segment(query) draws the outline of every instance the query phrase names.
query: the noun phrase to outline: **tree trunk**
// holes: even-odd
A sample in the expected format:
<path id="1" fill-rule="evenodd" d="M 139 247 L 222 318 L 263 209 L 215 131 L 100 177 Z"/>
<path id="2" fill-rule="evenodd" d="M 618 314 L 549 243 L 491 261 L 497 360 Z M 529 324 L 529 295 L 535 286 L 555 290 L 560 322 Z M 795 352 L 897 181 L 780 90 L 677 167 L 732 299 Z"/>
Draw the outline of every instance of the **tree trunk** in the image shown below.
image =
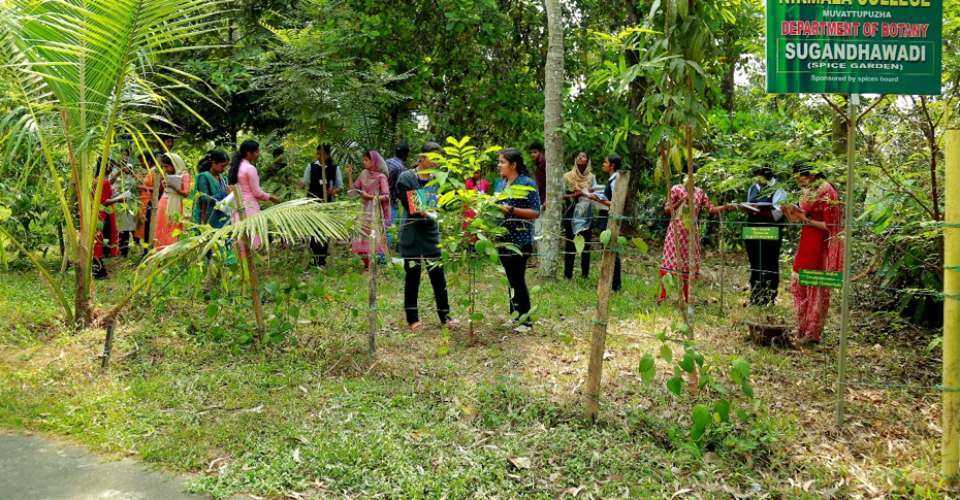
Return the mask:
<path id="1" fill-rule="evenodd" d="M 545 72 L 545 92 L 544 131 L 547 172 L 546 200 L 541 200 L 547 204 L 542 222 L 542 238 L 539 245 L 539 270 L 542 277 L 553 277 L 558 266 L 560 243 L 562 208 L 561 200 L 563 164 L 563 139 L 560 132 L 562 121 L 562 94 L 564 74 L 563 30 L 561 19 L 561 9 L 559 0 L 545 0 L 548 34 L 548 47 Z"/>
<path id="2" fill-rule="evenodd" d="M 608 228 L 610 232 L 610 242 L 604 249 L 602 256 L 601 272 L 598 284 L 598 300 L 593 324 L 587 378 L 585 386 L 585 418 L 589 420 L 595 420 L 599 410 L 599 400 L 603 360 L 609 315 L 609 300 L 612 288 L 614 271 L 618 254 L 622 249 L 619 244 L 621 221 L 629 183 L 630 171 L 621 171 L 612 200 L 612 204 L 609 214 Z M 616 245 L 616 251 L 610 251 L 610 245 Z"/>
<path id="3" fill-rule="evenodd" d="M 89 225 L 94 222 L 88 220 L 81 208 L 75 264 L 75 320 L 77 329 L 84 328 L 92 324 L 93 312 L 91 304 L 92 268 L 93 251 L 85 236 L 89 230 Z"/>

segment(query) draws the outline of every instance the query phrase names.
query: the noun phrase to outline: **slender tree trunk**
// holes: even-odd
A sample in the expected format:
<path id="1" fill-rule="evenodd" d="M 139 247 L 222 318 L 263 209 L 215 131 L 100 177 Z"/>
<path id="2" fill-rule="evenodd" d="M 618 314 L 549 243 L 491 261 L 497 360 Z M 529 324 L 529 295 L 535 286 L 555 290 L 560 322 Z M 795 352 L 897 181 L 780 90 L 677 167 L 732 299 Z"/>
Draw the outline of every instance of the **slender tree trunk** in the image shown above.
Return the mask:
<path id="1" fill-rule="evenodd" d="M 553 277 L 558 266 L 562 211 L 561 186 L 563 167 L 563 140 L 560 130 L 562 123 L 562 95 L 564 75 L 564 59 L 562 14 L 559 0 L 545 0 L 548 34 L 548 47 L 545 71 L 545 92 L 544 131 L 547 172 L 546 200 L 541 200 L 547 204 L 542 221 L 542 238 L 539 245 L 539 271 L 543 277 Z"/>
<path id="2" fill-rule="evenodd" d="M 84 236 L 87 232 L 91 223 L 81 209 L 80 216 L 78 238 L 76 250 L 75 269 L 75 320 L 77 328 L 84 328 L 92 323 L 93 311 L 91 304 L 91 293 L 92 272 L 91 272 L 93 253 Z"/>
<path id="3" fill-rule="evenodd" d="M 370 203 L 371 211 L 371 225 L 370 232 L 368 236 L 368 251 L 367 255 L 369 264 L 368 299 L 368 350 L 371 356 L 375 354 L 376 348 L 376 339 L 378 331 L 378 312 L 377 310 L 378 298 L 377 269 L 379 256 L 377 251 L 380 240 L 379 228 L 382 223 L 380 221 L 380 204 L 379 200 L 375 200 Z"/>
<path id="4" fill-rule="evenodd" d="M 618 242 L 620 234 L 621 220 L 629 186 L 630 171 L 621 171 L 620 176 L 617 181 L 609 216 L 608 228 L 610 232 L 610 243 L 604 249 L 602 256 L 601 272 L 598 284 L 598 300 L 592 330 L 591 343 L 587 378 L 585 388 L 585 419 L 594 420 L 599 410 L 599 400 L 603 360 L 609 315 L 609 300 L 611 293 L 616 260 L 621 249 Z M 616 245 L 616 251 L 610 251 L 610 245 Z"/>

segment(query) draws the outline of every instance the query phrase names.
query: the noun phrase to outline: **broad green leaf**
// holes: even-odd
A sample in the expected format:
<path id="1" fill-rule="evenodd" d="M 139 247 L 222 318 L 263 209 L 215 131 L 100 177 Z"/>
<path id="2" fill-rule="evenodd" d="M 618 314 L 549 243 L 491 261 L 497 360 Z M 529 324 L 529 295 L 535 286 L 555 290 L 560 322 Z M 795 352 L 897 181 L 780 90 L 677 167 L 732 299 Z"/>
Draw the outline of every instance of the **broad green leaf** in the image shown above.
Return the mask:
<path id="1" fill-rule="evenodd" d="M 683 386 L 684 382 L 682 377 L 678 374 L 676 372 L 674 376 L 667 380 L 666 385 L 669 390 L 676 396 L 681 396 L 683 391 Z"/>
<path id="2" fill-rule="evenodd" d="M 718 417 L 720 422 L 724 423 L 729 422 L 730 402 L 727 400 L 720 399 L 714 403 L 714 411 Z"/>
<path id="3" fill-rule="evenodd" d="M 600 241 L 604 247 L 608 246 L 611 239 L 611 233 L 609 229 L 607 229 L 602 232 L 600 236 Z"/>
<path id="4" fill-rule="evenodd" d="M 586 242 L 585 238 L 581 235 L 577 235 L 574 239 L 574 244 L 576 251 L 577 255 L 581 255 L 584 250 Z"/>
<path id="5" fill-rule="evenodd" d="M 656 372 L 655 367 L 655 359 L 651 354 L 647 353 L 641 359 L 638 366 L 639 373 L 643 382 L 647 384 L 651 383 L 655 377 Z"/>
<path id="6" fill-rule="evenodd" d="M 691 437 L 696 442 L 700 442 L 708 427 L 712 420 L 711 413 L 707 406 L 703 404 L 697 404 L 692 411 L 692 418 Z"/>
<path id="7" fill-rule="evenodd" d="M 672 350 L 668 344 L 665 343 L 660 346 L 660 357 L 666 361 L 666 362 L 671 363 L 673 359 L 673 355 Z"/>

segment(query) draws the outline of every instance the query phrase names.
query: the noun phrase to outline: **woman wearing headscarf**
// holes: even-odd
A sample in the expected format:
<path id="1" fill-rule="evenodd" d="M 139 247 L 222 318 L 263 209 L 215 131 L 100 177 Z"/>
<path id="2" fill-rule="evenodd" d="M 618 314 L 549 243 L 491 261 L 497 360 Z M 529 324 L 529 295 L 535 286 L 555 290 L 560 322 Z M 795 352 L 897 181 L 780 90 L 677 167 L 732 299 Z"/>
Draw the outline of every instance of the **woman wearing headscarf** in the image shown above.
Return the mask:
<path id="1" fill-rule="evenodd" d="M 351 244 L 351 248 L 354 253 L 362 256 L 365 269 L 369 269 L 371 249 L 369 247 L 369 236 L 374 227 L 374 223 L 378 223 L 378 234 L 375 251 L 380 255 L 386 255 L 385 230 L 391 224 L 390 201 L 390 193 L 386 162 L 376 150 L 369 150 L 364 153 L 363 160 L 364 169 L 353 184 L 353 190 L 360 195 L 363 205 L 363 212 L 361 220 L 361 230 Z"/>
<path id="2" fill-rule="evenodd" d="M 576 255 L 575 239 L 578 235 L 583 237 L 585 241 L 589 241 L 592 235 L 591 228 L 593 204 L 589 196 L 592 192 L 597 180 L 592 172 L 589 156 L 584 152 L 579 152 L 571 169 L 563 175 L 565 190 L 563 197 L 565 207 L 563 216 L 564 246 L 564 275 L 566 279 L 572 279 Z M 581 257 L 581 272 L 584 279 L 588 278 L 590 267 L 590 251 L 583 251 Z"/>
<path id="3" fill-rule="evenodd" d="M 843 245 L 841 233 L 842 227 L 841 221 L 842 211 L 837 190 L 810 163 L 802 162 L 794 166 L 794 172 L 798 183 L 803 189 L 798 207 L 784 207 L 784 212 L 790 221 L 802 223 L 802 227 L 795 258 L 791 283 L 797 323 L 797 344 L 820 343 L 830 303 L 830 288 L 800 285 L 798 273 L 805 270 L 840 272 L 843 265 Z"/>
<path id="4" fill-rule="evenodd" d="M 163 194 L 158 203 L 157 222 L 155 237 L 156 247 L 163 248 L 176 242 L 183 229 L 182 219 L 183 213 L 183 199 L 189 196 L 191 180 L 190 175 L 185 172 L 185 163 L 176 153 L 168 153 L 161 156 L 161 165 L 166 175 L 164 182 L 165 188 Z"/>
<path id="5" fill-rule="evenodd" d="M 698 278 L 702 259 L 701 236 L 698 220 L 705 210 L 709 216 L 736 209 L 736 205 L 714 206 L 701 188 L 695 186 L 693 200 L 690 204 L 685 178 L 683 183 L 674 185 L 671 189 L 664 207 L 666 214 L 671 217 L 664 242 L 660 273 L 661 280 L 660 303 L 667 298 L 667 291 L 661 279 L 669 273 L 680 277 L 684 301 L 689 303 L 689 280 Z M 687 227 L 689 214 L 688 210 L 693 210 L 695 224 L 690 232 Z M 693 269 L 690 268 L 690 254 L 691 250 L 693 254 Z"/>

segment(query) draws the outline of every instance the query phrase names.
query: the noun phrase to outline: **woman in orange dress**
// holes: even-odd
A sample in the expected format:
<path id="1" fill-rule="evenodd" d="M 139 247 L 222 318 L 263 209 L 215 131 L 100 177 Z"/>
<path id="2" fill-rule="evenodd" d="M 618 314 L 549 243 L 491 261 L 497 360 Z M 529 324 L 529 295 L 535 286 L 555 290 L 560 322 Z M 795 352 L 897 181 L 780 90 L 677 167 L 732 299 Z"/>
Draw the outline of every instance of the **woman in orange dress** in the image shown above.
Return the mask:
<path id="1" fill-rule="evenodd" d="M 155 243 L 158 249 L 168 246 L 176 242 L 183 229 L 182 219 L 183 215 L 183 200 L 189 196 L 191 188 L 191 178 L 187 172 L 177 174 L 177 164 L 183 164 L 182 160 L 173 153 L 166 153 L 161 158 L 161 165 L 166 175 L 164 192 L 158 203 L 157 220 Z"/>

